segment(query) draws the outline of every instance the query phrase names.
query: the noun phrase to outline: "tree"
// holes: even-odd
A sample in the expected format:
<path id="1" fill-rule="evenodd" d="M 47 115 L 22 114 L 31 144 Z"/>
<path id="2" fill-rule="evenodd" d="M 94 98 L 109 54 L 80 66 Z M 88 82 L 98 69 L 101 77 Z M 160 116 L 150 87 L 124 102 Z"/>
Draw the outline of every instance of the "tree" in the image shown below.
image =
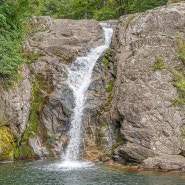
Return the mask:
<path id="1" fill-rule="evenodd" d="M 86 18 L 89 19 L 94 18 L 99 20 L 103 20 L 108 19 L 117 18 L 120 16 L 125 14 L 139 12 L 159 6 L 163 5 L 168 1 L 166 0 L 45 0 L 42 7 L 41 12 L 44 15 L 52 15 L 55 17 L 63 18 L 82 19 Z"/>

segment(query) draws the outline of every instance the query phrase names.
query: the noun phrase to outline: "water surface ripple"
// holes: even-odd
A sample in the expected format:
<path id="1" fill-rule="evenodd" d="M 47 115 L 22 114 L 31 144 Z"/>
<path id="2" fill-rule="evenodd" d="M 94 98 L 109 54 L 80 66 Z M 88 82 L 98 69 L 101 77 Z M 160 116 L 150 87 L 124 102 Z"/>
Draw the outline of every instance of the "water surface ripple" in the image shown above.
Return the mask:
<path id="1" fill-rule="evenodd" d="M 185 173 L 168 173 L 146 172 L 139 172 L 133 171 L 123 170 L 97 165 L 85 166 L 87 167 L 73 169 L 69 170 L 69 167 L 66 171 L 65 168 L 60 168 L 60 161 L 58 162 L 36 161 L 38 162 L 22 163 L 18 163 L 0 164 L 0 185 L 185 185 Z"/>

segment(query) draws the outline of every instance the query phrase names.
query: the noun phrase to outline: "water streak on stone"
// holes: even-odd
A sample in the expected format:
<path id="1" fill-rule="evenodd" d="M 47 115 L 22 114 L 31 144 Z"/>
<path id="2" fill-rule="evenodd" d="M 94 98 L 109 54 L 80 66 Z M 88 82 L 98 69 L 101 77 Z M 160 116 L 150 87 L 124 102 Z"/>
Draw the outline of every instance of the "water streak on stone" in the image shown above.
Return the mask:
<path id="1" fill-rule="evenodd" d="M 73 92 L 75 99 L 75 107 L 73 111 L 73 115 L 71 119 L 71 128 L 69 133 L 70 139 L 69 143 L 67 147 L 66 152 L 62 160 L 65 161 L 65 165 L 67 161 L 78 161 L 79 159 L 79 153 L 80 143 L 82 131 L 82 118 L 84 106 L 85 98 L 85 94 L 89 86 L 91 81 L 91 77 L 94 65 L 98 59 L 107 48 L 108 48 L 111 41 L 111 37 L 113 32 L 113 30 L 109 24 L 105 23 L 101 23 L 102 29 L 103 27 L 105 44 L 91 49 L 87 56 L 82 57 L 78 57 L 73 63 L 71 67 L 68 70 L 68 82 L 70 87 L 73 91 Z"/>

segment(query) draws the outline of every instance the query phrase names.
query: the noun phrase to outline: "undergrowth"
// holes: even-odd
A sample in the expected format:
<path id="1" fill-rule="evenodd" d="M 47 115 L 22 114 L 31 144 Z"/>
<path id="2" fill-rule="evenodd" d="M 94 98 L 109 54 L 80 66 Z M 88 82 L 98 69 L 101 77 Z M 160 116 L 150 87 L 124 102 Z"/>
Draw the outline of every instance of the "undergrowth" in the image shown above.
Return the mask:
<path id="1" fill-rule="evenodd" d="M 172 100 L 173 104 L 176 105 L 185 105 L 185 68 L 183 65 L 183 68 L 179 70 L 175 70 L 172 83 L 177 89 L 178 96 Z M 181 60 L 184 66 L 185 64 L 185 36 L 184 38 L 180 40 L 180 39 L 177 40 L 177 44 L 176 55 L 177 59 Z"/>
<path id="2" fill-rule="evenodd" d="M 155 70 L 160 70 L 168 68 L 167 67 L 167 65 L 162 58 L 163 57 L 157 56 L 155 59 L 153 66 L 154 71 Z"/>

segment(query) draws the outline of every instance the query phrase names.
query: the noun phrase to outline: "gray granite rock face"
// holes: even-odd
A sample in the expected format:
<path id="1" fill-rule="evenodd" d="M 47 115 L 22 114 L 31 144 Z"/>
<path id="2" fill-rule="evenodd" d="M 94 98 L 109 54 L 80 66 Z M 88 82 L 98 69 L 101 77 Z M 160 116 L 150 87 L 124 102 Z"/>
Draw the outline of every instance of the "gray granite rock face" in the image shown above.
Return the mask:
<path id="1" fill-rule="evenodd" d="M 86 100 L 84 112 L 83 117 L 84 132 L 83 139 L 83 145 L 84 149 L 82 151 L 82 155 L 84 159 L 93 160 L 97 161 L 102 160 L 103 154 L 109 154 L 109 158 L 111 153 L 112 147 L 116 142 L 117 130 L 115 126 L 111 124 L 110 116 L 109 113 L 108 105 L 106 105 L 109 98 L 111 94 L 106 90 L 109 86 L 108 82 L 113 82 L 115 78 L 114 73 L 114 67 L 112 59 L 110 53 L 112 52 L 108 49 L 100 58 L 95 65 L 93 72 L 92 77 L 91 83 L 86 94 Z M 88 153 L 97 153 L 97 155 L 85 155 Z M 109 62 L 108 60 L 109 57 Z"/>
<path id="2" fill-rule="evenodd" d="M 29 74 L 29 70 L 27 66 L 25 65 L 24 64 L 19 72 L 21 77 L 21 80 L 20 78 L 16 84 L 15 82 L 12 87 L 7 90 L 2 86 L 1 85 L 0 100 L 0 120 L 1 126 L 4 125 L 10 127 L 11 131 L 15 138 L 17 138 L 21 137 L 23 133 L 24 133 L 26 128 L 30 110 L 31 94 L 31 90 L 32 88 L 30 82 Z"/>
<path id="3" fill-rule="evenodd" d="M 28 122 L 31 104 L 32 86 L 31 86 L 29 74 L 30 72 L 27 66 L 23 65 L 19 71 L 17 82 L 15 82 L 9 87 L 5 86 L 9 83 L 4 80 L 5 79 L 0 79 L 0 125 L 1 133 L 1 144 L 0 161 L 12 160 L 14 159 L 13 154 L 14 147 L 13 143 L 14 141 L 19 142 L 21 139 L 28 125 Z"/>
<path id="4" fill-rule="evenodd" d="M 185 124 L 184 120 L 185 116 L 183 107 L 172 105 L 172 101 L 177 95 L 177 90 L 172 84 L 174 74 L 172 69 L 181 69 L 183 66 L 182 62 L 176 58 L 177 38 L 183 39 L 185 28 L 185 2 L 161 7 L 141 13 L 132 15 L 124 16 L 120 18 L 114 35 L 113 42 L 111 47 L 116 51 L 115 60 L 115 64 L 117 67 L 117 77 L 115 83 L 113 95 L 113 99 L 111 103 L 112 121 L 120 121 L 121 129 L 120 129 L 124 144 L 122 144 L 115 150 L 114 155 L 115 160 L 121 159 L 127 163 L 131 162 L 142 163 L 144 160 L 144 166 L 151 168 L 156 167 L 156 161 L 160 161 L 162 167 L 164 161 L 165 168 L 174 169 L 170 166 L 171 162 L 178 163 L 177 161 L 182 161 L 182 144 L 185 140 L 181 135 L 181 127 Z M 154 70 L 154 63 L 159 56 L 168 67 L 160 70 Z M 170 160 L 163 160 L 164 156 L 171 156 Z M 182 165 L 178 165 L 180 170 Z M 177 166 L 173 168 L 178 169 Z M 154 160 L 152 165 L 152 159 Z"/>

